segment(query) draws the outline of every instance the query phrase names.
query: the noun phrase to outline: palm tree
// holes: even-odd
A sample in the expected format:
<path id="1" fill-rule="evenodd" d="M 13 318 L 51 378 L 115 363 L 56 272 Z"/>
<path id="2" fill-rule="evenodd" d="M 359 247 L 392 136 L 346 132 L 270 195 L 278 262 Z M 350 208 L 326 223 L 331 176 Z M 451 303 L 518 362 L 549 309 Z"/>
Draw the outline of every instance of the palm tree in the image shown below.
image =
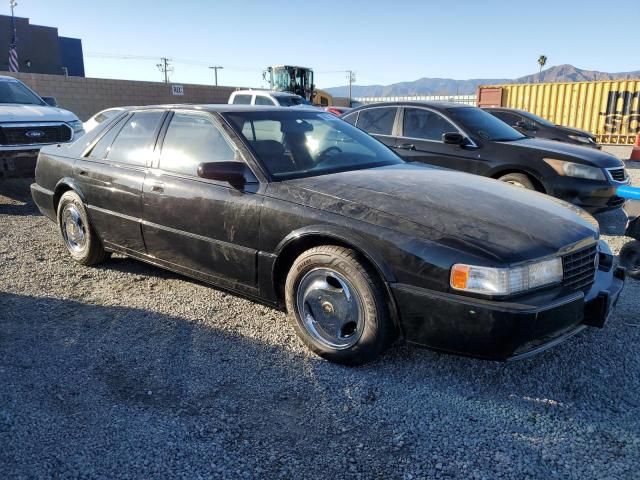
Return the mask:
<path id="1" fill-rule="evenodd" d="M 540 75 L 540 81 L 542 80 L 541 76 L 541 72 L 547 61 L 547 57 L 544 55 L 540 55 L 540 56 L 538 59 L 538 63 L 540 67 L 539 71 Z"/>

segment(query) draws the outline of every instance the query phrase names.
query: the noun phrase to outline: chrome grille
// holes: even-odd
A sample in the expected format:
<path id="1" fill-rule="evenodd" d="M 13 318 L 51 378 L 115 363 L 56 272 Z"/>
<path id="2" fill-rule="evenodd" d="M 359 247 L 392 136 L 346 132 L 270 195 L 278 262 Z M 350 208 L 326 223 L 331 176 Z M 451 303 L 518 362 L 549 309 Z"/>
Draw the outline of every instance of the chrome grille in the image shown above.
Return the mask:
<path id="1" fill-rule="evenodd" d="M 72 136 L 72 132 L 71 128 L 64 124 L 52 125 L 31 125 L 21 124 L 18 126 L 5 125 L 0 128 L 0 144 L 5 145 L 29 145 L 46 144 L 71 141 Z"/>
<path id="2" fill-rule="evenodd" d="M 611 168 L 613 169 L 608 169 L 608 171 L 611 177 L 614 181 L 620 182 L 624 182 L 626 178 L 625 169 L 623 168 Z"/>
<path id="3" fill-rule="evenodd" d="M 597 244 L 591 246 L 574 253 L 569 254 L 562 257 L 564 277 L 563 278 L 563 285 L 574 290 L 588 290 L 594 282 L 594 278 L 596 271 Z"/>

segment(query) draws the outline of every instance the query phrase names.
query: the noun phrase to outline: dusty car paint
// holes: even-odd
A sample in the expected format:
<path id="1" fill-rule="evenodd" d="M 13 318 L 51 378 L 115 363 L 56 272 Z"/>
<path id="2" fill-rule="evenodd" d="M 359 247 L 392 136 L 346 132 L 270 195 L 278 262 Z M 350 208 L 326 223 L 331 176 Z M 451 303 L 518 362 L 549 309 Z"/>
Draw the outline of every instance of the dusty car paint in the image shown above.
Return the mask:
<path id="1" fill-rule="evenodd" d="M 560 285 L 508 298 L 478 298 L 453 292 L 449 286 L 450 268 L 455 262 L 500 267 L 553 255 L 566 255 L 597 244 L 603 257 L 612 257 L 594 225 L 579 210 L 547 196 L 476 176 L 407 163 L 283 181 L 270 181 L 261 165 L 224 117 L 224 111 L 242 111 L 242 107 L 226 106 L 206 110 L 229 133 L 254 177 L 240 189 L 223 182 L 166 173 L 157 168 L 157 158 L 147 166 L 134 168 L 93 161 L 82 156 L 92 138 L 80 145 L 46 148 L 41 152 L 32 193 L 42 213 L 55 220 L 56 203 L 63 191 L 73 189 L 84 198 L 92 221 L 106 248 L 281 307 L 283 278 L 296 253 L 317 244 L 336 243 L 354 248 L 375 267 L 388 289 L 390 305 L 399 304 L 394 316 L 406 341 L 446 351 L 502 359 L 543 348 L 583 327 L 599 295 L 606 295 L 608 313 L 623 286 L 620 273 L 611 268 L 597 270 L 593 287 L 579 292 Z M 562 315 L 572 312 L 563 322 L 529 325 L 544 315 Z M 162 192 L 154 192 L 155 185 L 162 184 Z M 167 127 L 164 119 L 158 135 Z"/>

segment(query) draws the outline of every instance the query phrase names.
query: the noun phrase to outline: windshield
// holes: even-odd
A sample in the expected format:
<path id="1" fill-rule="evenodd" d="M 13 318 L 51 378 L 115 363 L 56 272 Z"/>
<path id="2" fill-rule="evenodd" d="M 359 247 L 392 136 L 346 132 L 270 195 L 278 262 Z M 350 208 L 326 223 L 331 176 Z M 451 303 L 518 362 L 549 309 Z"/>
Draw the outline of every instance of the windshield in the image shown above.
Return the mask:
<path id="1" fill-rule="evenodd" d="M 385 146 L 365 133 L 329 113 L 294 110 L 279 111 L 231 112 L 224 114 L 234 128 L 250 145 L 258 159 L 269 173 L 276 179 L 281 180 L 304 177 L 404 163 L 401 159 Z"/>
<path id="2" fill-rule="evenodd" d="M 448 109 L 449 116 L 473 135 L 483 140 L 492 141 L 513 141 L 522 139 L 526 137 L 513 128 L 484 110 L 474 107 L 458 107 Z"/>
<path id="3" fill-rule="evenodd" d="M 294 95 L 274 95 L 280 105 L 287 107 L 301 105 L 311 105 L 311 102 L 307 101 L 307 100 L 300 96 Z"/>
<path id="4" fill-rule="evenodd" d="M 21 83 L 16 81 L 0 81 L 0 103 L 5 104 L 17 104 L 40 105 L 45 105 L 45 103 L 25 86 Z"/>
<path id="5" fill-rule="evenodd" d="M 521 110 L 516 110 L 524 116 L 544 126 L 550 127 L 554 127 L 555 125 L 551 122 L 539 116 L 527 111 Z"/>

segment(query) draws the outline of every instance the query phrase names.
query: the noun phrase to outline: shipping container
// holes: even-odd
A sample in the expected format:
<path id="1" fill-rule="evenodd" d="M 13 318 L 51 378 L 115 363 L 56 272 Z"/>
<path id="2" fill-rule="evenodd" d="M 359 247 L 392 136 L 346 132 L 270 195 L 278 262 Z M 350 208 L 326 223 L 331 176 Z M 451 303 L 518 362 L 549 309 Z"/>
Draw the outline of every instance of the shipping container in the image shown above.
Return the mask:
<path id="1" fill-rule="evenodd" d="M 526 110 L 549 120 L 553 123 L 586 130 L 595 134 L 599 143 L 617 145 L 632 145 L 640 131 L 640 79 L 632 80 L 556 83 L 517 84 L 482 86 L 478 88 L 477 101 L 479 107 L 500 106 Z"/>

